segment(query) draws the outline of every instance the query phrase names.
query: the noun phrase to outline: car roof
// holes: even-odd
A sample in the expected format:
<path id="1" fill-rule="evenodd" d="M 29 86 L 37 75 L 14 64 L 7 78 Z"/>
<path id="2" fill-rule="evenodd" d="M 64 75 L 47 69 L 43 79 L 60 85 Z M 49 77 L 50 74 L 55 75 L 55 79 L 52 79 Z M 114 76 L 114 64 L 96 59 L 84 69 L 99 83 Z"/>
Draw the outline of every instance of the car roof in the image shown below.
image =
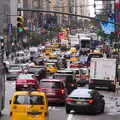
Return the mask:
<path id="1" fill-rule="evenodd" d="M 8 66 L 14 66 L 12 67 L 17 66 L 22 66 L 19 64 L 11 64 Z"/>
<path id="2" fill-rule="evenodd" d="M 54 75 L 62 75 L 66 76 L 64 75 L 69 76 L 74 76 L 71 74 L 65 73 L 67 74 L 61 73 L 54 73 Z"/>
<path id="3" fill-rule="evenodd" d="M 48 62 L 45 64 L 51 65 L 55 65 L 54 61 L 53 63 L 51 62 Z"/>
<path id="4" fill-rule="evenodd" d="M 67 72 L 73 72 L 73 71 L 69 69 L 65 69 L 63 70 L 59 70 L 56 72 L 64 72 L 62 73 Z"/>
<path id="5" fill-rule="evenodd" d="M 68 68 L 73 71 L 74 70 L 80 70 L 80 68 Z"/>
<path id="6" fill-rule="evenodd" d="M 45 80 L 45 82 L 48 81 L 53 82 L 51 81 L 55 82 L 59 82 L 60 81 L 61 82 L 63 80 L 57 79 L 47 78 L 48 79 L 43 79 L 39 80 L 44 82 Z"/>
<path id="7" fill-rule="evenodd" d="M 45 96 L 45 93 L 43 92 L 38 91 L 40 92 L 37 91 L 31 91 L 33 92 L 25 91 L 16 91 L 16 93 L 15 91 L 13 95 L 15 96 L 18 95 L 29 95 L 27 94 L 34 95 L 39 95 L 42 96 L 40 95 Z"/>

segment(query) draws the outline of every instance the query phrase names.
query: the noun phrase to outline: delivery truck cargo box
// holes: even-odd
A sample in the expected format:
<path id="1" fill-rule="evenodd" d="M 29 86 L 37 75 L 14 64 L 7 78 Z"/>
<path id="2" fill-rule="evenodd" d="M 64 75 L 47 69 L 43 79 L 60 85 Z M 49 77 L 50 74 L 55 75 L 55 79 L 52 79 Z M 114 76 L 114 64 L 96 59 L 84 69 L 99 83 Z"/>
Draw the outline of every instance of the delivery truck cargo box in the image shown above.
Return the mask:
<path id="1" fill-rule="evenodd" d="M 90 75 L 89 86 L 90 88 L 101 87 L 107 87 L 111 90 L 113 91 L 115 90 L 116 80 L 116 59 L 100 58 L 92 58 L 90 64 Z"/>

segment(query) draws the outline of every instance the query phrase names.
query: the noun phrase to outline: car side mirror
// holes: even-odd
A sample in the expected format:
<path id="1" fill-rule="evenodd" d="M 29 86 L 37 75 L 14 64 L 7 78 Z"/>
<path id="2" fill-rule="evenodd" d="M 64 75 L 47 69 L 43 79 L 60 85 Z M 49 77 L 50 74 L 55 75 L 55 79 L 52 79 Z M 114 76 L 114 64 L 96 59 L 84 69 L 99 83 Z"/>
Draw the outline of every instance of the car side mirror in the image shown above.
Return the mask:
<path id="1" fill-rule="evenodd" d="M 11 102 L 13 101 L 9 100 L 9 104 L 11 104 Z"/>

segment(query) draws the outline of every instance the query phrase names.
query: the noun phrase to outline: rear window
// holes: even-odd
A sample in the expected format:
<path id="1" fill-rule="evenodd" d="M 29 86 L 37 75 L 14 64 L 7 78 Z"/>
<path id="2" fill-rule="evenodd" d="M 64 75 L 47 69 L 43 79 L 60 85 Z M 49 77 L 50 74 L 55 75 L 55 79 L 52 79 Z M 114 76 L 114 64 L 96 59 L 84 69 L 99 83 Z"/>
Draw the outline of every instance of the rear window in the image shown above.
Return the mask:
<path id="1" fill-rule="evenodd" d="M 75 81 L 75 80 L 72 75 L 66 75 L 62 74 L 60 75 L 54 75 L 54 78 L 57 79 L 65 79 L 66 82 L 71 82 Z"/>
<path id="2" fill-rule="evenodd" d="M 10 66 L 9 69 L 12 70 L 19 70 L 22 69 L 18 66 Z"/>
<path id="3" fill-rule="evenodd" d="M 52 82 L 45 81 L 41 81 L 40 83 L 40 87 L 43 88 L 54 88 L 55 89 L 64 88 L 64 86 L 62 82 L 50 81 Z"/>
<path id="4" fill-rule="evenodd" d="M 81 91 L 78 90 L 74 90 L 70 95 L 70 97 L 74 97 L 85 98 L 92 98 L 92 94 L 91 96 L 92 92 L 90 91 L 85 91 L 81 90 Z"/>
<path id="5" fill-rule="evenodd" d="M 44 100 L 43 96 L 31 96 L 21 95 L 17 95 L 16 97 L 15 95 L 15 99 L 14 104 L 24 104 L 37 105 L 44 105 Z"/>
<path id="6" fill-rule="evenodd" d="M 18 79 L 33 79 L 33 75 L 27 74 L 20 74 L 18 77 Z"/>

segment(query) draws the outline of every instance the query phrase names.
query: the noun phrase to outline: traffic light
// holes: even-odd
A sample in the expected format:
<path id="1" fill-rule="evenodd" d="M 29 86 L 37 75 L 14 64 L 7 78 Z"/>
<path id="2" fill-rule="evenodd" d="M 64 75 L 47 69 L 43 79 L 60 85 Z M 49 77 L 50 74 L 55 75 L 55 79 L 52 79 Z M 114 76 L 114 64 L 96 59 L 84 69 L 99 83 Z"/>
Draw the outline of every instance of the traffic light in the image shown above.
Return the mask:
<path id="1" fill-rule="evenodd" d="M 18 16 L 17 19 L 17 31 L 18 33 L 22 33 L 24 30 L 24 17 L 22 16 Z"/>

